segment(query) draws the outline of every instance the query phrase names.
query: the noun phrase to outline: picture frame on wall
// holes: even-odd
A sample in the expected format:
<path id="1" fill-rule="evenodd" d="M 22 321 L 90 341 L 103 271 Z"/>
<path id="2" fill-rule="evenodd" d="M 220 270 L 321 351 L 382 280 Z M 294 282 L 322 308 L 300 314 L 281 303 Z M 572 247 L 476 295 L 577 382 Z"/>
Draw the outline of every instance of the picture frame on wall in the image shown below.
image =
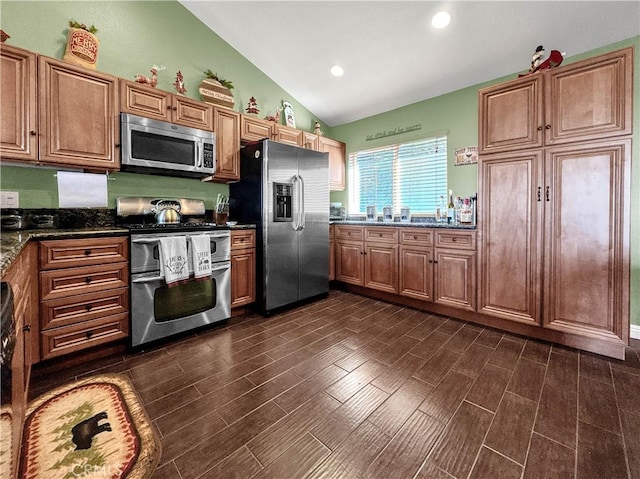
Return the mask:
<path id="1" fill-rule="evenodd" d="M 455 166 L 459 166 L 471 164 L 476 164 L 478 161 L 478 146 L 469 146 L 467 147 L 457 148 L 455 151 Z"/>

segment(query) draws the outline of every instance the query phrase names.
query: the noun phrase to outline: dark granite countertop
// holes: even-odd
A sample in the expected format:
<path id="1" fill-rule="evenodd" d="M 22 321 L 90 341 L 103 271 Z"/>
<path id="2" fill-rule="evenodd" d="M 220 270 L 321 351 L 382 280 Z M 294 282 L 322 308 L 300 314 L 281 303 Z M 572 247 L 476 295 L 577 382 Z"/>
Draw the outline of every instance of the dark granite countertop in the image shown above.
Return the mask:
<path id="1" fill-rule="evenodd" d="M 440 229 L 444 228 L 451 229 L 476 230 L 476 225 L 462 224 L 453 224 L 430 222 L 421 222 L 417 221 L 409 222 L 402 222 L 398 221 L 390 222 L 377 221 L 357 220 L 332 220 L 329 224 L 362 226 L 401 227 L 424 228 L 436 228 Z"/>

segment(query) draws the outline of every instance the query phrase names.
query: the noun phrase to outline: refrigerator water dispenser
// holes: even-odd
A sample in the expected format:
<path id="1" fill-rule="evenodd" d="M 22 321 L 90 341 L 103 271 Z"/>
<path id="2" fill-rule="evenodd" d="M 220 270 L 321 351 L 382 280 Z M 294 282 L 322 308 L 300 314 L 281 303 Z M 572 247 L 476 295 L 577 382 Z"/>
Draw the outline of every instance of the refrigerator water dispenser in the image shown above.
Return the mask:
<path id="1" fill-rule="evenodd" d="M 293 185 L 290 183 L 277 183 L 273 182 L 274 208 L 274 214 L 273 221 L 278 222 L 292 222 L 292 195 Z"/>

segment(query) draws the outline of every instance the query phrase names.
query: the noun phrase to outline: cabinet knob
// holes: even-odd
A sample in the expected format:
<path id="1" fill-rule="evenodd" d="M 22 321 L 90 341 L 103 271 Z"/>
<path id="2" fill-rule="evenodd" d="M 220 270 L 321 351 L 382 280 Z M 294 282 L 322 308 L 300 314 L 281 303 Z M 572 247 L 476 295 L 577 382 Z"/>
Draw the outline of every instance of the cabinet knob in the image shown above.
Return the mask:
<path id="1" fill-rule="evenodd" d="M 115 146 L 115 148 L 120 148 L 121 146 L 121 144 L 117 143 L 113 146 Z"/>
<path id="2" fill-rule="evenodd" d="M 85 307 L 86 311 L 91 311 L 92 307 L 92 305 L 91 304 L 87 304 Z"/>
<path id="3" fill-rule="evenodd" d="M 433 263 L 433 260 L 428 260 L 429 263 Z"/>
<path id="4" fill-rule="evenodd" d="M 351 234 L 351 232 L 348 232 L 349 237 Z"/>
<path id="5" fill-rule="evenodd" d="M 457 241 L 457 238 L 454 237 L 453 239 L 452 237 L 452 241 L 455 242 Z"/>
<path id="6" fill-rule="evenodd" d="M 382 237 L 382 233 L 379 233 L 379 237 Z"/>
<path id="7" fill-rule="evenodd" d="M 545 125 L 545 129 L 551 129 L 551 125 L 550 124 L 546 124 L 548 125 Z"/>
<path id="8" fill-rule="evenodd" d="M 23 327 L 23 331 L 28 332 L 32 331 L 31 330 L 31 326 L 32 325 L 28 324 Z"/>
<path id="9" fill-rule="evenodd" d="M 33 130 L 32 130 L 28 133 L 32 136 L 37 136 L 37 132 Z"/>
<path id="10" fill-rule="evenodd" d="M 87 284 L 88 284 L 92 282 L 92 278 L 91 276 L 87 276 L 85 280 Z"/>
<path id="11" fill-rule="evenodd" d="M 90 256 L 91 255 L 91 251 L 92 250 L 88 249 L 84 251 L 84 255 L 86 256 Z"/>
<path id="12" fill-rule="evenodd" d="M 436 260 L 434 260 L 433 263 L 436 264 L 439 262 Z"/>
<path id="13" fill-rule="evenodd" d="M 538 131 L 542 131 L 543 129 L 543 127 L 542 126 L 538 126 L 537 129 Z"/>
<path id="14" fill-rule="evenodd" d="M 90 339 L 93 335 L 93 331 L 87 331 L 85 334 L 87 339 Z"/>
<path id="15" fill-rule="evenodd" d="M 173 108 L 169 105 L 167 105 L 166 109 L 169 110 L 171 110 Z"/>
<path id="16" fill-rule="evenodd" d="M 417 235 L 414 235 L 413 238 L 415 240 L 417 240 Z"/>
<path id="17" fill-rule="evenodd" d="M 173 111 L 177 111 L 177 107 L 174 106 L 172 109 Z"/>

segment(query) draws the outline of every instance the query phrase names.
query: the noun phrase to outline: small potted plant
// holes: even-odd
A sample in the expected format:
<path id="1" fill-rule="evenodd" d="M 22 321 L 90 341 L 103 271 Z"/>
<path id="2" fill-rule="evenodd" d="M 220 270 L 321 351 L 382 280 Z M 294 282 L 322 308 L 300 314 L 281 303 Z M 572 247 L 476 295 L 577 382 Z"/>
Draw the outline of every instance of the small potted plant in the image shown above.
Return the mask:
<path id="1" fill-rule="evenodd" d="M 95 35 L 98 30 L 93 24 L 89 28 L 84 24 L 79 23 L 72 19 L 69 23 L 69 29 L 67 37 L 67 43 L 63 60 L 72 63 L 92 69 L 96 69 L 99 45 L 99 41 Z"/>
<path id="2" fill-rule="evenodd" d="M 215 105 L 223 106 L 229 108 L 233 108 L 234 104 L 234 99 L 230 89 L 234 89 L 232 82 L 221 78 L 210 70 L 205 71 L 206 78 L 201 83 L 199 87 L 199 92 L 204 102 Z"/>

